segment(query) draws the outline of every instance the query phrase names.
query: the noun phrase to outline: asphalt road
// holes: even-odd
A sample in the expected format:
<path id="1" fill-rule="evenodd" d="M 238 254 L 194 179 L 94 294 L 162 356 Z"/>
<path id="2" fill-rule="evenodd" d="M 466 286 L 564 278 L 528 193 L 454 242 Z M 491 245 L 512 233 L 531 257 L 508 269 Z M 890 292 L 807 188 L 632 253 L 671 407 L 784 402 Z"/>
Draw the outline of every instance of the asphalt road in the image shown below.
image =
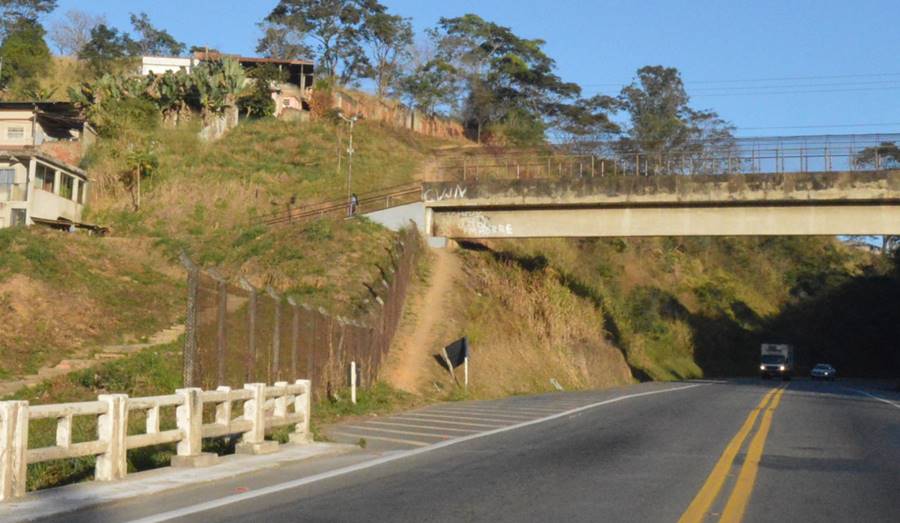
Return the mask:
<path id="1" fill-rule="evenodd" d="M 470 402 L 441 405 L 385 419 L 357 421 L 331 430 L 351 440 L 366 439 L 365 451 L 304 463 L 171 493 L 67 514 L 52 520 L 69 522 L 180 521 L 238 522 L 355 521 L 749 521 L 900 521 L 900 394 L 869 388 L 863 383 L 737 380 L 724 383 L 645 384 L 614 390 L 514 398 L 493 402 Z"/>

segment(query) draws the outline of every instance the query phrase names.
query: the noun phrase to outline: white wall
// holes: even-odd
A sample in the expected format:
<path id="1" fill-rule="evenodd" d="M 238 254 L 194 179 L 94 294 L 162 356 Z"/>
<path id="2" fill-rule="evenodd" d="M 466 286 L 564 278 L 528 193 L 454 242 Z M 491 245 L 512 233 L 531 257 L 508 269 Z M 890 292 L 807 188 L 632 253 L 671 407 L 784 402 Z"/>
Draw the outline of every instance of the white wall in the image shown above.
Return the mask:
<path id="1" fill-rule="evenodd" d="M 182 69 L 189 73 L 195 64 L 195 60 L 191 58 L 169 57 L 163 57 L 147 56 L 142 58 L 142 63 L 141 74 L 145 76 L 151 74 L 161 75 L 168 71 L 175 72 Z"/>
<path id="2" fill-rule="evenodd" d="M 27 146 L 32 145 L 32 123 L 33 113 L 30 111 L 0 111 L 0 147 L 5 146 Z M 22 130 L 20 138 L 10 138 L 8 132 L 13 128 Z"/>

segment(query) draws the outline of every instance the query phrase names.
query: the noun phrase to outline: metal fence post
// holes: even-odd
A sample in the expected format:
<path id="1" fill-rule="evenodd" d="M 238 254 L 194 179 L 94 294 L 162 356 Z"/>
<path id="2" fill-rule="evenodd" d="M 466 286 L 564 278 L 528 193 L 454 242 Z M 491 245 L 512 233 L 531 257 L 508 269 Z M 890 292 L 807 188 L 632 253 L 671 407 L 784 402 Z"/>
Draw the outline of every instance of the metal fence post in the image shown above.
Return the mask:
<path id="1" fill-rule="evenodd" d="M 183 384 L 186 388 L 196 385 L 197 367 L 197 315 L 199 303 L 198 299 L 199 287 L 199 269 L 183 251 L 180 257 L 182 263 L 188 271 L 188 289 L 187 312 L 185 324 L 185 340 L 183 350 Z"/>
<path id="2" fill-rule="evenodd" d="M 267 383 L 280 379 L 281 375 L 280 361 L 281 343 L 281 331 L 282 303 L 281 296 L 271 287 L 267 287 L 267 293 L 274 302 L 274 317 L 271 350 L 272 351 L 268 373 Z"/>
<path id="3" fill-rule="evenodd" d="M 248 292 L 248 325 L 247 342 L 246 365 L 246 379 L 248 382 L 253 380 L 256 375 L 255 371 L 256 363 L 256 340 L 255 336 L 257 309 L 257 291 L 245 278 L 241 278 L 240 283 L 241 287 Z"/>
<path id="4" fill-rule="evenodd" d="M 27 401 L 6 401 L 0 403 L 0 501 L 5 501 L 17 497 L 23 497 L 26 491 L 28 431 L 29 419 Z"/>
<path id="5" fill-rule="evenodd" d="M 128 396 L 124 394 L 112 394 L 108 395 L 99 395 L 98 400 L 107 404 L 107 412 L 98 417 L 98 439 L 107 445 L 106 452 L 97 456 L 95 474 L 95 479 L 99 481 L 110 481 L 123 478 L 127 472 L 127 449 L 126 444 L 128 412 L 127 407 Z"/>
<path id="6" fill-rule="evenodd" d="M 226 330 L 227 318 L 227 305 L 228 297 L 227 286 L 225 280 L 218 272 L 212 270 L 208 272 L 217 282 L 217 292 L 218 296 L 217 309 L 217 385 L 223 385 L 225 382 L 225 368 L 227 345 L 227 334 Z"/>
<path id="7" fill-rule="evenodd" d="M 300 346 L 300 319 L 298 306 L 293 297 L 289 297 L 287 301 L 291 307 L 292 315 L 291 330 L 290 371 L 291 379 L 297 379 L 297 366 L 298 354 Z"/>

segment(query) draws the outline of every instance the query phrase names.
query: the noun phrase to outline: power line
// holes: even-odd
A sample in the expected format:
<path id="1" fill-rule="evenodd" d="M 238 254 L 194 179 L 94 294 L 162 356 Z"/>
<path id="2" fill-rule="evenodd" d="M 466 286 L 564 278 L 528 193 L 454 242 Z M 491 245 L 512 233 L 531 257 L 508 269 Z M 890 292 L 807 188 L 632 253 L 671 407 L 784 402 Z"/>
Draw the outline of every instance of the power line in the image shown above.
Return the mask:
<path id="1" fill-rule="evenodd" d="M 896 73 L 874 73 L 834 75 L 797 76 L 742 79 L 710 80 L 684 81 L 685 85 L 728 83 L 747 83 L 777 81 L 816 80 L 846 79 L 851 78 L 892 77 L 900 77 L 900 72 Z M 634 78 L 630 80 L 622 82 L 613 82 L 581 83 L 580 85 L 587 87 L 610 86 L 623 86 L 631 83 L 636 80 Z"/>
<path id="2" fill-rule="evenodd" d="M 702 87 L 690 89 L 690 92 L 705 91 L 720 91 L 743 90 L 758 89 L 762 90 L 767 89 L 795 89 L 818 88 L 845 87 L 882 86 L 892 86 L 897 85 L 900 81 L 900 77 L 899 79 L 872 81 L 842 82 L 798 84 L 751 85 L 741 86 Z"/>
<path id="3" fill-rule="evenodd" d="M 853 92 L 872 92 L 883 91 L 900 90 L 900 85 L 896 86 L 890 87 L 855 88 L 839 89 L 822 89 L 806 90 L 774 91 L 746 92 L 699 93 L 691 97 L 716 97 L 739 96 L 757 96 L 801 94 L 815 94 L 830 93 Z"/>
<path id="4" fill-rule="evenodd" d="M 766 130 L 789 129 L 808 129 L 831 128 L 848 128 L 871 127 L 877 127 L 900 126 L 900 122 L 888 122 L 884 123 L 871 123 L 849 124 L 830 124 L 808 125 L 780 126 L 754 127 L 741 127 L 737 130 Z"/>

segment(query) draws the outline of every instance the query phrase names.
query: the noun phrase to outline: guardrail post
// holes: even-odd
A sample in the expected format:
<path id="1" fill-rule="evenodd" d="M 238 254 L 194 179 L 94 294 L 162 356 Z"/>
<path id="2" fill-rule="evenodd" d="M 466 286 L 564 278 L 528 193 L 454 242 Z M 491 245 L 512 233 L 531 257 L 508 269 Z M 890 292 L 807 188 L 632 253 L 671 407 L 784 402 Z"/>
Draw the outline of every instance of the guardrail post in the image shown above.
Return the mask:
<path id="1" fill-rule="evenodd" d="M 127 404 L 128 396 L 124 394 L 111 394 L 109 395 L 99 395 L 98 400 L 107 404 L 107 412 L 98 417 L 98 439 L 107 445 L 106 452 L 97 456 L 95 474 L 95 479 L 99 481 L 110 481 L 123 478 L 127 473 L 127 456 L 126 449 L 127 421 L 128 415 Z"/>
<path id="2" fill-rule="evenodd" d="M 0 403 L 0 502 L 25 495 L 27 468 L 26 456 L 28 439 L 28 401 L 7 401 Z"/>
<path id="3" fill-rule="evenodd" d="M 274 401 L 274 409 L 273 416 L 277 418 L 280 417 L 286 417 L 288 413 L 289 396 L 286 391 L 285 394 L 277 396 Z M 281 382 L 277 382 L 273 385 L 277 388 L 286 388 L 289 384 L 283 381 Z"/>
<path id="4" fill-rule="evenodd" d="M 176 389 L 176 394 L 182 397 L 182 404 L 176 408 L 176 425 L 182 432 L 182 438 L 177 445 L 177 454 L 171 458 L 171 465 L 175 467 L 202 467 L 214 464 L 219 459 L 215 453 L 202 453 L 202 434 L 203 412 L 202 389 L 197 388 Z"/>
<path id="5" fill-rule="evenodd" d="M 220 403 L 216 406 L 215 419 L 216 424 L 219 424 L 225 426 L 230 426 L 232 419 L 232 402 L 229 400 Z M 221 386 L 217 388 L 217 392 L 223 392 L 230 397 L 231 388 L 227 386 Z"/>
<path id="6" fill-rule="evenodd" d="M 304 391 L 300 394 L 295 395 L 294 400 L 294 409 L 295 413 L 303 413 L 304 417 L 303 420 L 295 425 L 294 430 L 290 435 L 289 439 L 292 443 L 299 444 L 303 444 L 312 443 L 312 435 L 310 429 L 311 401 L 312 391 L 310 380 L 296 380 L 295 385 L 302 385 Z"/>
<path id="7" fill-rule="evenodd" d="M 278 448 L 278 442 L 265 440 L 265 413 L 266 385 L 261 383 L 245 384 L 244 389 L 252 391 L 253 397 L 244 403 L 244 419 L 251 421 L 251 429 L 242 434 L 242 440 L 236 447 L 236 453 L 243 454 L 266 454 L 276 452 Z"/>

